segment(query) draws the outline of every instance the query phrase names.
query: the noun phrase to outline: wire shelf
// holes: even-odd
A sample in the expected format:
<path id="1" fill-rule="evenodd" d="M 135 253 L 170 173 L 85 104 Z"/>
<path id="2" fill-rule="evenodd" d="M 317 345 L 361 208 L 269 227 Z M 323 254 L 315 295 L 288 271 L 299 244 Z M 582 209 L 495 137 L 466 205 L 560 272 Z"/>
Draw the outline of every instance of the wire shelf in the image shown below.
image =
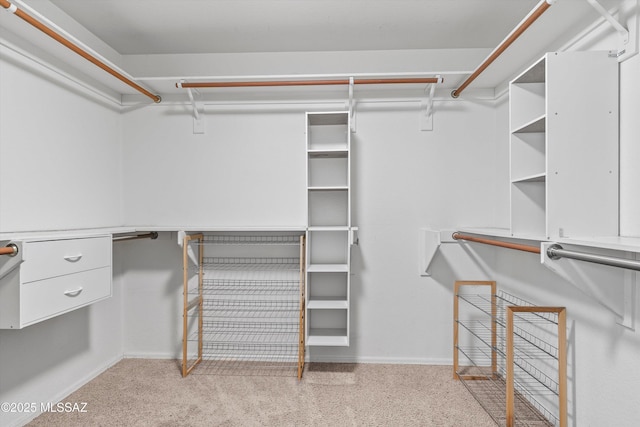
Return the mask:
<path id="1" fill-rule="evenodd" d="M 300 258 L 277 258 L 257 257 L 253 258 L 235 257 L 203 257 L 202 265 L 205 269 L 224 270 L 285 270 L 299 270 L 300 266 Z"/>
<path id="2" fill-rule="evenodd" d="M 293 377 L 297 376 L 298 364 L 298 344 L 284 346 L 280 344 L 270 343 L 223 343 L 203 342 L 203 353 L 201 361 L 193 371 L 194 374 L 209 375 L 250 376 L 282 376 Z"/>
<path id="3" fill-rule="evenodd" d="M 295 355 L 279 356 L 267 356 L 255 357 L 254 360 L 240 360 L 231 356 L 219 355 L 205 357 L 197 366 L 193 373 L 197 375 L 241 376 L 272 376 L 293 377 L 297 376 L 298 362 L 296 353 Z"/>
<path id="4" fill-rule="evenodd" d="M 287 300 L 285 299 L 258 300 L 226 299 L 203 299 L 203 311 L 205 311 L 205 317 L 209 315 L 216 315 L 216 312 L 221 312 L 225 311 L 259 313 L 257 312 L 293 312 L 298 313 L 300 301 L 296 299 Z"/>
<path id="5" fill-rule="evenodd" d="M 246 279 L 237 279 L 213 278 L 203 280 L 203 295 L 207 296 L 216 295 L 241 295 L 250 296 L 299 294 L 300 280 L 296 280 Z M 195 295 L 199 294 L 198 289 L 191 289 L 189 293 Z"/>
<path id="6" fill-rule="evenodd" d="M 218 321 L 231 320 L 268 319 L 272 321 L 278 321 L 295 320 L 299 318 L 299 312 L 292 310 L 288 310 L 272 311 L 266 310 L 252 311 L 248 309 L 239 310 L 227 309 L 226 310 L 216 311 L 203 311 L 203 317 L 204 321 L 216 320 Z"/>
<path id="7" fill-rule="evenodd" d="M 498 425 L 506 425 L 506 383 L 502 375 L 494 375 L 491 371 L 491 367 L 462 367 L 456 374 L 466 388 Z M 552 427 L 557 424 L 557 418 L 543 407 L 538 408 L 517 389 L 514 394 L 514 404 L 515 424 L 519 426 L 540 427 Z M 470 375 L 474 380 L 466 380 Z"/>
<path id="8" fill-rule="evenodd" d="M 224 245 L 292 245 L 296 246 L 300 244 L 300 234 L 294 235 L 203 235 L 203 244 Z"/>
<path id="9" fill-rule="evenodd" d="M 211 320 L 203 321 L 203 330 L 212 332 L 225 333 L 262 333 L 266 334 L 295 333 L 299 333 L 299 326 L 297 322 L 290 319 L 285 319 L 281 321 L 258 321 L 245 319 L 236 321 L 222 320 Z"/>
<path id="10" fill-rule="evenodd" d="M 530 390 L 535 390 L 541 394 L 547 394 L 558 395 L 559 391 L 559 382 L 552 378 L 545 372 L 527 359 L 522 357 L 515 352 L 514 357 L 514 370 L 515 381 L 521 384 Z M 474 366 L 483 366 L 478 364 L 479 360 L 485 362 L 485 364 L 490 364 L 492 359 L 491 346 L 485 346 L 469 347 L 457 346 L 456 349 L 465 356 L 466 360 Z M 494 347 L 503 360 L 506 356 L 505 349 Z M 506 370 L 503 364 L 497 367 L 496 371 L 506 376 Z"/>
<path id="11" fill-rule="evenodd" d="M 506 327 L 505 315 L 507 306 L 532 307 L 535 305 L 518 298 L 502 292 L 492 296 L 495 298 L 495 307 L 493 307 L 496 314 L 496 320 L 501 326 Z M 470 304 L 488 316 L 492 316 L 492 305 L 494 305 L 489 295 L 463 294 L 459 293 L 455 296 Z M 514 317 L 532 324 L 541 322 L 544 324 L 551 323 L 557 326 L 558 322 L 557 313 L 547 313 L 533 312 L 531 313 L 514 313 Z"/>
<path id="12" fill-rule="evenodd" d="M 253 332 L 226 332 L 204 331 L 202 335 L 203 344 L 211 343 L 220 344 L 245 344 L 249 345 L 276 344 L 280 346 L 287 345 L 292 345 L 297 351 L 298 339 L 298 332 L 288 333 L 275 333 Z M 189 341 L 198 342 L 200 338 L 199 333 L 195 332 L 189 337 Z"/>
<path id="13" fill-rule="evenodd" d="M 557 359 L 558 355 L 558 349 L 556 345 L 550 343 L 517 325 L 514 323 L 513 331 L 515 344 L 514 347 L 514 352 L 522 358 L 549 359 Z M 488 346 L 492 348 L 492 330 L 488 320 L 484 321 L 480 320 L 456 320 L 459 325 Z M 495 335 L 497 344 L 494 349 L 506 357 L 505 338 L 506 331 L 501 331 Z M 500 326 L 503 326 L 501 321 L 496 320 L 495 323 Z"/>

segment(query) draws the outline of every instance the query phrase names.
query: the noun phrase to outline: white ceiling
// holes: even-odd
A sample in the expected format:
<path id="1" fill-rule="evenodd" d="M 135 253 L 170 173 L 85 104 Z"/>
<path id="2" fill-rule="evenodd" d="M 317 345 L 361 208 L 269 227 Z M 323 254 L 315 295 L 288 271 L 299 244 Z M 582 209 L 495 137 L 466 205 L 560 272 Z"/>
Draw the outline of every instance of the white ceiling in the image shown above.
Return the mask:
<path id="1" fill-rule="evenodd" d="M 89 0 L 50 0 L 58 7 L 121 54 L 158 54 L 260 52 L 338 51 L 455 48 L 494 48 L 529 13 L 540 0 Z"/>

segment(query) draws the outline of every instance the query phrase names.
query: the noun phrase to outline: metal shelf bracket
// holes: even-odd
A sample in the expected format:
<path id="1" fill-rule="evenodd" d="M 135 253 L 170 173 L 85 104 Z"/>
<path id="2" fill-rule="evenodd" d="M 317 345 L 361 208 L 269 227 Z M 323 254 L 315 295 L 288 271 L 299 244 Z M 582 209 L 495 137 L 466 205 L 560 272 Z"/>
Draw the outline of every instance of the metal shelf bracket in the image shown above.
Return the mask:
<path id="1" fill-rule="evenodd" d="M 436 75 L 437 83 L 432 83 L 428 85 L 425 89 L 425 93 L 427 94 L 427 98 L 421 103 L 420 114 L 420 130 L 425 131 L 429 131 L 433 130 L 433 105 L 436 85 L 443 82 L 443 78 L 439 75 Z"/>
<path id="2" fill-rule="evenodd" d="M 614 17 L 596 0 L 586 0 L 605 20 L 611 24 L 618 33 L 623 45 L 627 45 L 629 42 L 629 30 L 626 28 Z M 620 54 L 622 53 L 623 49 L 621 49 Z"/>
<path id="3" fill-rule="evenodd" d="M 586 253 L 578 251 L 566 250 L 559 244 L 552 242 L 541 242 L 541 264 L 587 295 L 593 298 L 601 305 L 609 310 L 617 317 L 616 322 L 621 325 L 631 329 L 635 328 L 634 322 L 636 307 L 637 286 L 640 282 L 638 276 L 639 265 L 636 254 L 631 258 L 622 258 L 606 255 Z M 612 288 L 604 284 L 608 284 L 617 281 L 623 284 L 623 288 L 616 286 Z M 617 267 L 621 269 L 603 269 L 596 264 Z M 612 279 L 612 274 L 617 275 Z"/>
<path id="4" fill-rule="evenodd" d="M 204 110 L 204 104 L 200 101 L 196 101 L 193 91 L 196 91 L 198 94 L 197 90 L 190 88 L 185 88 L 187 92 L 190 102 L 192 106 L 193 116 L 193 134 L 205 134 L 204 121 L 202 114 L 199 112 Z M 185 82 L 182 80 L 176 84 L 179 88 L 183 88 L 182 84 Z"/>
<path id="5" fill-rule="evenodd" d="M 353 77 L 349 77 L 349 96 L 348 105 L 350 124 L 350 131 L 355 134 L 356 131 L 356 124 L 355 109 L 354 86 L 355 85 Z"/>

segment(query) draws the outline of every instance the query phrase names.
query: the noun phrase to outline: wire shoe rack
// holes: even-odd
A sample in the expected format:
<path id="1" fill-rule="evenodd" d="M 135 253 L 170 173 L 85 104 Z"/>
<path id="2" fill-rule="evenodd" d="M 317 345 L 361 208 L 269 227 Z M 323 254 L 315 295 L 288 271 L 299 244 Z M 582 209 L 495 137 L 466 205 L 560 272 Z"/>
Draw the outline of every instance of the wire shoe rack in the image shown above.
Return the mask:
<path id="1" fill-rule="evenodd" d="M 235 234 L 222 233 L 185 236 L 183 259 L 184 263 L 183 352 L 182 368 L 184 377 L 189 374 L 297 376 L 300 380 L 304 367 L 304 341 L 305 237 L 301 233 L 279 234 L 270 233 L 250 234 Z"/>
<path id="2" fill-rule="evenodd" d="M 454 378 L 460 380 L 498 425 L 514 426 L 566 426 L 566 316 L 564 307 L 550 307 L 536 306 L 522 299 L 502 291 L 496 293 L 495 281 L 460 281 L 455 283 L 454 314 Z"/>

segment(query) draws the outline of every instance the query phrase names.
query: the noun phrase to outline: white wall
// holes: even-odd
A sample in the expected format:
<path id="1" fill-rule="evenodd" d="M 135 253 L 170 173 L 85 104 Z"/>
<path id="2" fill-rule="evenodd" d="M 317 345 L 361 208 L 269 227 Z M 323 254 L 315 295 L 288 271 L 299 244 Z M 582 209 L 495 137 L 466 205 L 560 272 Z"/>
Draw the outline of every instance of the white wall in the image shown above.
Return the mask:
<path id="1" fill-rule="evenodd" d="M 141 240 L 124 243 L 117 249 L 122 256 L 122 267 L 124 274 L 124 284 L 122 295 L 124 333 L 123 338 L 123 351 L 125 357 L 164 358 L 181 358 L 182 328 L 182 251 L 177 242 L 176 233 L 160 233 L 157 240 Z"/>
<path id="2" fill-rule="evenodd" d="M 121 225 L 121 122 L 119 112 L 72 83 L 0 46 L 0 231 L 49 230 Z M 0 330 L 0 402 L 35 402 L 39 411 L 40 404 L 60 400 L 122 357 L 122 337 L 121 275 L 118 269 L 118 251 L 114 250 L 113 298 L 19 330 Z M 19 425 L 36 414 L 0 412 L 0 426 Z"/>
<path id="3" fill-rule="evenodd" d="M 305 153 L 305 116 L 297 113 L 262 110 L 239 112 L 213 112 L 204 114 L 206 133 L 193 134 L 193 120 L 189 109 L 184 106 L 160 105 L 131 111 L 124 114 L 124 178 L 125 222 L 130 225 L 214 226 L 260 226 L 264 227 L 301 226 L 306 225 L 305 208 L 305 165 L 303 161 Z"/>
<path id="4" fill-rule="evenodd" d="M 64 401 L 65 397 L 121 359 L 123 354 L 122 300 L 122 274 L 118 266 L 122 261 L 118 251 L 114 249 L 114 261 L 113 294 L 111 298 L 28 327 L 20 330 L 0 330 L 0 402 L 35 402 L 39 412 L 41 403 Z M 21 425 L 38 414 L 4 412 L 0 411 L 0 425 L 5 426 Z M 87 404 L 90 412 L 91 402 Z"/>
<path id="5" fill-rule="evenodd" d="M 19 55 L 4 46 L 0 47 L 0 232 L 71 229 L 122 225 L 121 210 L 121 120 L 118 110 L 88 95 L 85 90 Z"/>
<path id="6" fill-rule="evenodd" d="M 510 228 L 510 196 L 510 153 L 508 148 L 510 143 L 509 120 L 509 100 L 508 91 L 496 100 L 495 145 L 495 179 L 494 183 L 495 187 L 494 222 L 490 226 L 501 228 Z"/>
<path id="7" fill-rule="evenodd" d="M 447 363 L 451 360 L 451 292 L 454 280 L 487 278 L 487 267 L 475 265 L 458 245 L 445 246 L 434 262 L 434 277 L 426 278 L 418 275 L 418 230 L 422 227 L 453 229 L 459 224 L 485 224 L 493 222 L 495 198 L 495 111 L 493 102 L 446 100 L 435 102 L 434 131 L 420 131 L 419 100 L 402 102 L 357 102 L 357 131 L 353 136 L 352 184 L 353 224 L 360 227 L 360 245 L 353 249 L 351 344 L 348 348 L 310 348 L 308 353 L 313 360 L 352 361 L 381 361 Z M 205 227 L 234 226 L 305 225 L 305 108 L 273 108 L 259 113 L 260 105 L 243 111 L 211 111 L 206 114 L 206 135 L 193 135 L 189 109 L 167 106 L 132 111 L 125 115 L 125 160 L 127 222 L 171 223 Z M 180 252 L 174 235 L 163 233 L 158 241 L 127 246 L 124 308 L 125 312 L 125 355 L 133 357 L 177 357 L 180 343 L 181 271 Z M 306 108 L 317 110 L 318 106 L 311 103 Z"/>

